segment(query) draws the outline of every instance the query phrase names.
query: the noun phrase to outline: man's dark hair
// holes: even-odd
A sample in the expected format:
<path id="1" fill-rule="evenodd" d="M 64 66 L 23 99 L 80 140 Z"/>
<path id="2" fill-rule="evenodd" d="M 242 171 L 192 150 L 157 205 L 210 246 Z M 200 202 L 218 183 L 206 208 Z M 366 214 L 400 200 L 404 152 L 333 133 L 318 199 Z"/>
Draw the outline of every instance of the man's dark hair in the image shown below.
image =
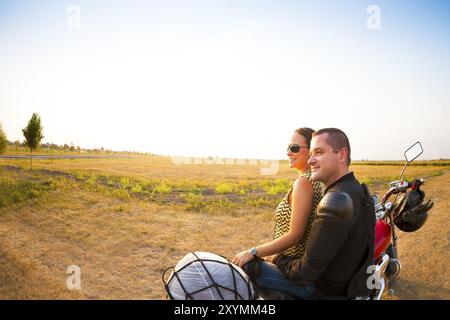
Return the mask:
<path id="1" fill-rule="evenodd" d="M 347 166 L 349 166 L 351 162 L 351 158 L 350 156 L 351 150 L 349 140 L 347 136 L 342 130 L 335 128 L 324 128 L 312 134 L 313 137 L 321 134 L 328 133 L 327 142 L 332 148 L 334 153 L 335 152 L 339 152 L 342 148 L 346 147 L 348 151 L 347 158 Z"/>

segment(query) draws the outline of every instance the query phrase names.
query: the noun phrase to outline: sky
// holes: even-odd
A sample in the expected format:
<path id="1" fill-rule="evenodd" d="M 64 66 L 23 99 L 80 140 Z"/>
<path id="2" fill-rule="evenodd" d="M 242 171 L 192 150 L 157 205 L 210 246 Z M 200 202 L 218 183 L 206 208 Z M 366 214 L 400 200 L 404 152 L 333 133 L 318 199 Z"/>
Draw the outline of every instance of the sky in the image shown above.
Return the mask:
<path id="1" fill-rule="evenodd" d="M 283 159 L 293 131 L 300 127 L 322 128 L 335 126 L 345 131 L 350 139 L 353 159 L 385 160 L 402 159 L 404 149 L 419 139 L 425 149 L 421 159 L 450 158 L 450 1 L 221 1 L 115 1 L 0 1 L 0 122 L 10 141 L 23 140 L 22 131 L 34 111 L 41 115 L 46 142 L 94 148 L 148 152 L 164 155 L 266 159 Z"/>

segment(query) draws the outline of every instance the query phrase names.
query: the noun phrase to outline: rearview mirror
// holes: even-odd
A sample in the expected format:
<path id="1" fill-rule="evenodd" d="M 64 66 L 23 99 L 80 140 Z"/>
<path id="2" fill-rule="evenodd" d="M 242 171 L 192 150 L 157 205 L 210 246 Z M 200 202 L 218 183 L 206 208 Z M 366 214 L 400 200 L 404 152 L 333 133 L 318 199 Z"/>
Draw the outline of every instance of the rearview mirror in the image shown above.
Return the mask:
<path id="1" fill-rule="evenodd" d="M 408 164 L 414 160 L 423 153 L 423 149 L 419 141 L 418 141 L 410 147 L 404 152 L 405 158 Z"/>

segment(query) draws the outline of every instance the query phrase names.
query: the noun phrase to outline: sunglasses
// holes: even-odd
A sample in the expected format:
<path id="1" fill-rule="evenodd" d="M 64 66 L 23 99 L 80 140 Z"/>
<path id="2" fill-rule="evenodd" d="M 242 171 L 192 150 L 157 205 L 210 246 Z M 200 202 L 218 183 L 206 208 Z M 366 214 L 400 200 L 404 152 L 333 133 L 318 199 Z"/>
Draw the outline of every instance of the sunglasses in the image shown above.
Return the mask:
<path id="1" fill-rule="evenodd" d="M 301 146 L 297 144 L 292 144 L 288 146 L 287 151 L 289 151 L 293 153 L 297 153 L 299 152 L 301 148 L 305 148 L 309 149 L 309 146 Z"/>

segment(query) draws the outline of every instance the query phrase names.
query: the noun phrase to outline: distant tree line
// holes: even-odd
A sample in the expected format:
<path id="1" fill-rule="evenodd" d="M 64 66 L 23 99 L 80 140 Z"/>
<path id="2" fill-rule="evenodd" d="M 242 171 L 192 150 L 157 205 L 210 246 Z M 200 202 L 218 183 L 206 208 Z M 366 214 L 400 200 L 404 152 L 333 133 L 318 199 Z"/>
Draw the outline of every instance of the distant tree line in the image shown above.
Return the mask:
<path id="1" fill-rule="evenodd" d="M 79 146 L 64 144 L 59 145 L 54 143 L 50 143 L 46 142 L 39 145 L 39 150 L 53 150 L 57 152 L 71 152 L 86 153 L 109 154 L 135 155 L 154 155 L 151 153 L 147 153 L 132 151 L 115 151 L 101 147 L 102 148 L 94 148 L 92 149 L 82 148 Z M 7 145 L 13 148 L 16 148 L 16 152 L 20 148 L 27 148 L 25 141 L 21 142 L 17 140 L 13 142 L 5 139 Z"/>
<path id="2" fill-rule="evenodd" d="M 79 146 L 75 146 L 72 141 L 70 145 L 68 144 L 59 145 L 54 143 L 40 143 L 44 137 L 43 132 L 43 128 L 40 116 L 34 112 L 26 127 L 22 129 L 25 140 L 21 142 L 17 140 L 13 142 L 7 140 L 7 137 L 0 123 L 0 154 L 4 153 L 10 145 L 17 153 L 20 148 L 27 148 L 30 154 L 30 171 L 32 168 L 32 153 L 36 150 L 47 150 L 52 154 L 55 152 L 70 152 L 104 154 L 137 155 L 152 155 L 154 154 L 129 151 L 113 151 L 105 148 L 83 149 Z"/>

